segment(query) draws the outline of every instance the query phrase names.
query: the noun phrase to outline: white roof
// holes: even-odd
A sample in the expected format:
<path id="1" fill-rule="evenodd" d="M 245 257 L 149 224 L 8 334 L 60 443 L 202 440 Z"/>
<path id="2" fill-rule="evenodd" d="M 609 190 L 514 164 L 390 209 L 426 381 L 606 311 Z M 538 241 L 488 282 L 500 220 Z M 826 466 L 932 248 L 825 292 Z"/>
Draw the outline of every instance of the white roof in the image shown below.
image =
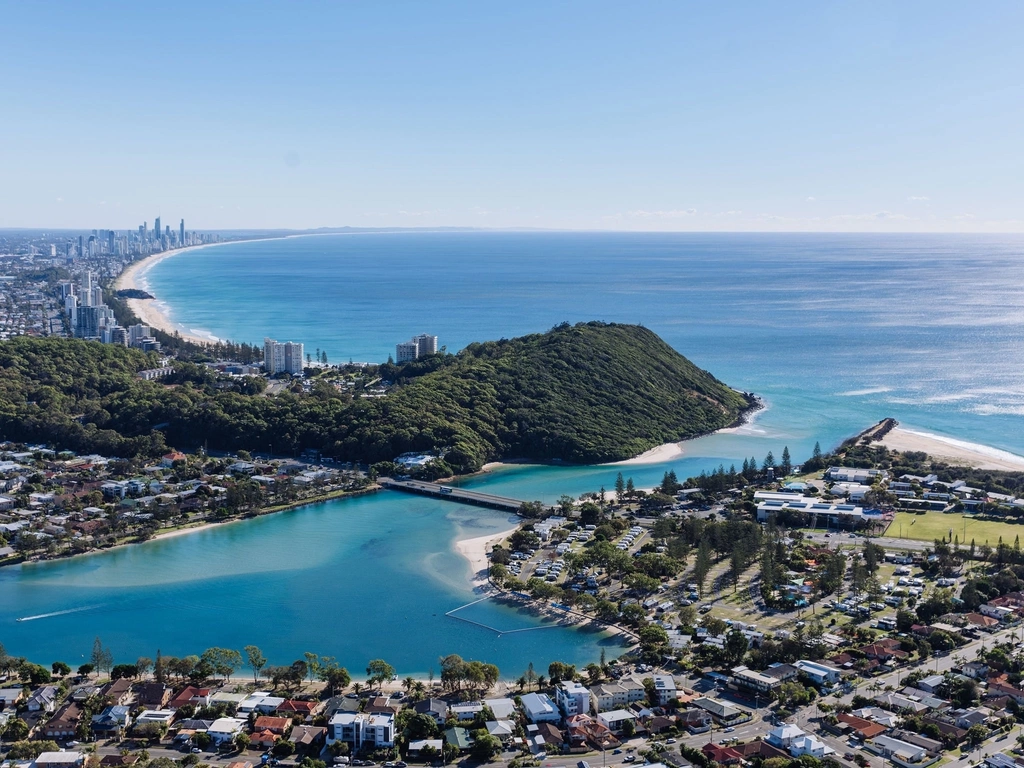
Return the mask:
<path id="1" fill-rule="evenodd" d="M 240 718 L 224 717 L 214 721 L 208 729 L 208 733 L 213 734 L 233 734 L 238 732 L 247 726 L 248 720 Z"/>
<path id="2" fill-rule="evenodd" d="M 636 720 L 636 715 L 630 711 L 618 709 L 607 712 L 601 713 L 597 716 L 605 722 L 613 722 L 627 720 Z"/>
<path id="3" fill-rule="evenodd" d="M 52 765 L 56 764 L 75 765 L 83 760 L 83 754 L 73 751 L 68 752 L 64 751 L 58 752 L 42 752 L 36 759 L 36 764 L 45 764 Z"/>

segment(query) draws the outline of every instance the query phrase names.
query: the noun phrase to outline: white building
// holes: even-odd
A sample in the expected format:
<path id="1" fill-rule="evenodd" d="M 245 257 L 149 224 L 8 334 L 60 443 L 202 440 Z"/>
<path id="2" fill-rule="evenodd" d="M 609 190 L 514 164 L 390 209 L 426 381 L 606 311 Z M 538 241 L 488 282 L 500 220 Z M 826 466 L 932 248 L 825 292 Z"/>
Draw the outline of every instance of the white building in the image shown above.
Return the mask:
<path id="1" fill-rule="evenodd" d="M 291 342 L 281 343 L 269 338 L 265 338 L 264 345 L 264 365 L 267 375 L 273 375 L 284 372 L 292 374 L 302 373 L 305 364 L 304 359 L 304 347 L 302 343 L 295 343 Z"/>
<path id="2" fill-rule="evenodd" d="M 596 685 L 591 688 L 591 698 L 593 709 L 597 712 L 602 712 L 625 708 L 631 703 L 643 700 L 646 696 L 646 692 L 641 683 L 629 678 L 623 678 L 618 681 L 600 685 Z"/>
<path id="3" fill-rule="evenodd" d="M 438 337 L 425 334 L 421 334 L 413 337 L 410 341 L 396 344 L 396 363 L 401 363 L 410 362 L 422 357 L 437 353 L 437 343 Z"/>
<path id="4" fill-rule="evenodd" d="M 671 675 L 657 674 L 650 676 L 654 683 L 656 699 L 658 705 L 663 706 L 673 699 L 677 698 L 677 690 L 675 682 Z"/>
<path id="5" fill-rule="evenodd" d="M 817 685 L 838 683 L 841 679 L 842 673 L 840 669 L 821 663 L 804 660 L 798 660 L 793 664 L 800 672 L 808 677 Z"/>
<path id="6" fill-rule="evenodd" d="M 245 718 L 223 717 L 214 721 L 209 728 L 207 732 L 213 742 L 218 745 L 229 742 L 239 733 L 246 729 L 248 722 Z"/>
<path id="7" fill-rule="evenodd" d="M 354 750 L 359 750 L 365 745 L 371 745 L 375 748 L 386 748 L 394 746 L 395 732 L 395 716 L 389 713 L 383 714 L 341 712 L 334 715 L 329 722 L 328 729 L 327 743 L 332 744 L 338 740 L 350 744 Z"/>
<path id="8" fill-rule="evenodd" d="M 637 718 L 635 714 L 627 710 L 612 710 L 614 711 L 599 713 L 597 717 L 599 721 L 604 725 L 613 733 L 621 733 L 625 722 L 630 720 L 635 724 Z"/>
<path id="9" fill-rule="evenodd" d="M 589 714 L 591 706 L 591 695 L 589 690 L 580 683 L 573 681 L 563 681 L 556 689 L 555 694 L 557 706 L 567 718 L 580 714 Z"/>
<path id="10" fill-rule="evenodd" d="M 558 722 L 561 718 L 561 713 L 550 697 L 543 693 L 530 693 L 521 697 L 522 706 L 527 719 L 533 722 Z"/>

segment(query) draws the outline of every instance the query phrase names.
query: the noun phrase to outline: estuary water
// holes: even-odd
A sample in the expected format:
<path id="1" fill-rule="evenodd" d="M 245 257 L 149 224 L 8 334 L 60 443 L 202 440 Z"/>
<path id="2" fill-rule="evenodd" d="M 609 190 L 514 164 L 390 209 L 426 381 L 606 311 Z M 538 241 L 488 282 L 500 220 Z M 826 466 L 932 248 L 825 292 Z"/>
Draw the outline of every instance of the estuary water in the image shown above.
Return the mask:
<path id="1" fill-rule="evenodd" d="M 155 265 L 143 278 L 174 320 L 190 332 L 259 343 L 264 337 L 305 342 L 307 351 L 326 350 L 330 361 L 382 361 L 413 334 L 432 333 L 453 352 L 470 342 L 543 331 L 562 321 L 598 320 L 641 323 L 727 384 L 762 395 L 769 406 L 743 427 L 689 442 L 682 457 L 662 464 L 621 467 L 509 467 L 465 483 L 516 498 L 551 500 L 611 486 L 620 469 L 640 487 L 654 486 L 669 468 L 682 477 L 789 448 L 796 462 L 808 456 L 817 440 L 826 449 L 888 415 L 911 428 L 1024 454 L 1024 238 L 1017 236 L 768 235 L 485 232 L 404 233 L 313 236 L 226 245 L 178 254 Z M 445 652 L 492 661 L 511 677 L 556 658 L 579 663 L 618 653 L 613 638 L 558 627 L 501 635 L 443 614 L 473 599 L 467 563 L 451 549 L 452 540 L 510 528 L 502 514 L 388 493 L 314 507 L 83 558 L 0 570 L 0 639 L 12 653 L 79 663 L 99 635 L 121 661 L 155 653 L 176 654 L 255 643 L 276 663 L 288 663 L 306 650 L 332 655 L 356 672 L 371 658 L 385 657 L 404 673 L 427 672 Z M 535 618 L 486 601 L 460 614 L 503 631 L 541 626 Z"/>

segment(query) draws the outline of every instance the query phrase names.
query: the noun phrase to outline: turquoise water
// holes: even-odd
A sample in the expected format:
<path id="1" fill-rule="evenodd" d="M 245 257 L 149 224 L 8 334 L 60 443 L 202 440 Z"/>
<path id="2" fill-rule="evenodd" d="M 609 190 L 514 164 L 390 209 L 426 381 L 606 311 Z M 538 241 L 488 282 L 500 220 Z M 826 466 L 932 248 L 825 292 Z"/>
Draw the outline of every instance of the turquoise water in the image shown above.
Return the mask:
<path id="1" fill-rule="evenodd" d="M 387 359 L 397 342 L 426 331 L 455 351 L 471 341 L 542 331 L 559 322 L 597 319 L 645 324 L 684 354 L 732 386 L 760 393 L 769 404 L 750 425 L 690 442 L 683 457 L 663 464 L 620 468 L 640 487 L 655 485 L 668 468 L 683 477 L 788 446 L 796 461 L 808 456 L 817 439 L 825 449 L 887 415 L 910 427 L 1024 454 L 1024 237 L 508 233 L 472 232 L 320 236 L 228 245 L 179 254 L 152 267 L 148 284 L 184 329 L 259 343 L 265 335 L 327 350 L 331 361 Z M 287 663 L 307 650 L 334 655 L 351 669 L 362 670 L 370 657 L 386 657 L 402 672 L 426 672 L 443 652 L 492 661 L 512 676 L 556 658 L 578 662 L 597 658 L 603 638 L 571 630 L 549 629 L 500 636 L 442 614 L 473 599 L 467 565 L 449 546 L 454 537 L 505 529 L 509 522 L 495 513 L 387 493 L 298 511 L 85 558 L 0 571 L 0 639 L 13 653 L 78 662 L 98 634 L 123 661 L 141 654 L 193 652 L 211 646 L 261 645 L 275 663 Z M 514 467 L 465 481 L 468 485 L 519 498 L 547 500 L 613 486 L 618 467 Z M 534 618 L 485 602 L 463 615 L 505 630 L 536 625 Z M 15 618 L 71 610 L 75 612 L 20 623 Z"/>

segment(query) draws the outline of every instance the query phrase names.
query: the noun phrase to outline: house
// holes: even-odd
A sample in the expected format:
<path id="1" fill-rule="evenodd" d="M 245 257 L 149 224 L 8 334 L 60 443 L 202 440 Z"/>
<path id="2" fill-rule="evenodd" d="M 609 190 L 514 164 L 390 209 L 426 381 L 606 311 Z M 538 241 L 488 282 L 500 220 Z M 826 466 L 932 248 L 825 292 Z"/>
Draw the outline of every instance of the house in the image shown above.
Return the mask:
<path id="1" fill-rule="evenodd" d="M 125 755 L 115 754 L 104 755 L 98 764 L 103 768 L 129 768 L 139 761 L 141 757 L 131 754 Z"/>
<path id="2" fill-rule="evenodd" d="M 238 705 L 249 697 L 245 694 L 221 692 L 218 691 L 210 696 L 210 706 L 226 705 L 229 711 L 233 712 L 237 711 Z"/>
<path id="3" fill-rule="evenodd" d="M 234 717 L 222 717 L 214 721 L 210 726 L 207 732 L 214 744 L 219 745 L 232 741 L 238 733 L 240 733 L 246 728 L 248 724 L 246 719 Z"/>
<path id="4" fill-rule="evenodd" d="M 693 708 L 681 712 L 678 718 L 679 724 L 687 729 L 690 733 L 694 734 L 705 733 L 710 731 L 713 721 L 711 714 L 705 710 L 698 708 Z"/>
<path id="5" fill-rule="evenodd" d="M 289 735 L 289 740 L 295 745 L 297 749 L 307 751 L 313 754 L 318 754 L 326 742 L 327 728 L 321 726 L 303 725 L 299 725 L 292 728 Z"/>
<path id="6" fill-rule="evenodd" d="M 131 701 L 131 682 L 126 678 L 121 678 L 112 681 L 102 688 L 100 692 L 102 696 L 110 701 L 114 704 L 125 705 Z"/>
<path id="7" fill-rule="evenodd" d="M 448 707 L 447 703 L 440 699 L 428 698 L 415 703 L 413 707 L 414 711 L 419 714 L 425 714 L 429 716 L 439 725 L 443 725 L 447 719 L 448 711 Z"/>
<path id="8" fill-rule="evenodd" d="M 740 763 L 743 759 L 743 755 L 735 749 L 718 745 L 711 742 L 704 744 L 701 750 L 709 759 L 722 765 L 734 765 Z"/>
<path id="9" fill-rule="evenodd" d="M 163 709 L 171 700 L 173 693 L 172 689 L 167 684 L 156 682 L 151 682 L 140 685 L 137 690 L 136 700 L 139 705 L 146 708 L 157 709 Z"/>
<path id="10" fill-rule="evenodd" d="M 376 748 L 393 747 L 395 739 L 395 718 L 394 714 L 358 713 L 341 712 L 334 715 L 329 721 L 327 739 L 328 744 L 340 741 L 347 743 L 355 750 L 360 750 L 365 744 Z"/>
<path id="11" fill-rule="evenodd" d="M 757 756 L 761 761 L 773 758 L 783 758 L 788 761 L 790 757 L 788 753 L 774 746 L 763 740 L 756 740 L 742 744 L 737 744 L 731 748 L 740 753 L 746 761 Z"/>
<path id="12" fill-rule="evenodd" d="M 130 708 L 125 705 L 113 705 L 105 708 L 99 713 L 92 716 L 91 721 L 91 728 L 93 733 L 97 738 L 112 737 L 119 737 L 130 725 Z"/>
<path id="13" fill-rule="evenodd" d="M 186 705 L 193 705 L 195 708 L 209 706 L 210 690 L 206 688 L 200 688 L 190 685 L 187 686 L 169 700 L 166 705 L 168 709 L 176 710 Z"/>
<path id="14" fill-rule="evenodd" d="M 292 723 L 291 719 L 287 717 L 259 716 L 255 719 L 253 728 L 257 731 L 269 731 L 280 736 L 284 735 L 286 731 L 290 730 Z"/>
<path id="15" fill-rule="evenodd" d="M 530 722 L 557 722 L 561 720 L 561 715 L 558 709 L 550 697 L 542 693 L 529 693 L 521 697 L 521 701 L 524 713 Z"/>
<path id="16" fill-rule="evenodd" d="M 915 763 L 923 761 L 927 753 L 924 748 L 896 738 L 885 736 L 878 736 L 870 742 L 875 746 L 882 757 L 899 760 L 905 763 Z"/>
<path id="17" fill-rule="evenodd" d="M 176 461 L 183 461 L 187 460 L 187 456 L 180 452 L 175 451 L 167 454 L 161 457 L 160 466 L 166 468 L 171 468 Z"/>
<path id="18" fill-rule="evenodd" d="M 848 713 L 841 713 L 837 716 L 839 721 L 848 725 L 853 732 L 862 740 L 871 739 L 886 732 L 888 728 L 881 724 L 864 719 Z"/>
<path id="19" fill-rule="evenodd" d="M 264 714 L 271 714 L 276 711 L 278 707 L 282 705 L 286 699 L 279 697 L 271 696 L 269 692 L 257 691 L 251 694 L 239 702 L 237 709 L 238 714 L 247 714 L 254 711 Z"/>
<path id="20" fill-rule="evenodd" d="M 318 708 L 318 702 L 312 701 L 289 699 L 282 703 L 276 710 L 277 714 L 290 717 L 293 715 L 300 715 L 306 718 L 311 718 Z"/>
<path id="21" fill-rule="evenodd" d="M 945 682 L 945 676 L 943 675 L 936 674 L 924 678 L 918 681 L 916 687 L 930 694 L 934 694 L 940 686 L 942 686 Z"/>
<path id="22" fill-rule="evenodd" d="M 692 701 L 693 705 L 707 711 L 717 723 L 728 725 L 743 721 L 745 717 L 750 717 L 740 709 L 724 702 L 706 697 L 702 697 Z"/>
<path id="23" fill-rule="evenodd" d="M 979 628 L 987 630 L 1000 625 L 999 619 L 979 613 L 971 612 L 966 614 L 966 618 L 969 624 Z"/>
<path id="24" fill-rule="evenodd" d="M 432 756 L 441 754 L 444 742 L 442 739 L 424 739 L 410 741 L 408 745 L 408 752 L 410 756 L 417 757 L 421 759 L 425 758 L 428 754 Z"/>
<path id="25" fill-rule="evenodd" d="M 458 721 L 463 722 L 467 722 L 475 720 L 477 716 L 482 713 L 484 705 L 479 702 L 464 704 L 457 704 L 450 707 L 449 711 L 451 715 L 455 716 Z"/>
<path id="26" fill-rule="evenodd" d="M 816 685 L 830 685 L 840 682 L 843 673 L 838 668 L 822 663 L 805 660 L 798 660 L 793 664 L 799 671 L 799 672 L 807 677 Z"/>
<path id="27" fill-rule="evenodd" d="M 606 723 L 587 714 L 580 714 L 566 719 L 566 735 L 571 751 L 587 751 L 591 749 L 598 749 L 605 750 L 617 747 L 620 743 Z"/>
<path id="28" fill-rule="evenodd" d="M 74 739 L 76 735 L 82 712 L 77 703 L 72 701 L 60 708 L 39 730 L 43 738 L 59 741 Z"/>
<path id="29" fill-rule="evenodd" d="M 996 619 L 1001 622 L 1010 621 L 1014 615 L 1014 611 L 1010 608 L 989 603 L 980 605 L 979 610 L 982 614 Z"/>
<path id="30" fill-rule="evenodd" d="M 282 738 L 281 734 L 275 733 L 269 730 L 262 730 L 256 729 L 250 736 L 250 746 L 261 749 L 270 749 Z"/>
<path id="31" fill-rule="evenodd" d="M 993 715 L 993 711 L 986 707 L 982 706 L 969 709 L 957 710 L 948 713 L 948 715 L 954 719 L 954 723 L 960 728 L 967 729 L 974 725 L 984 725 Z"/>
<path id="32" fill-rule="evenodd" d="M 467 729 L 460 727 L 452 727 L 444 731 L 444 742 L 461 753 L 468 751 L 473 745 L 473 741 Z"/>
<path id="33" fill-rule="evenodd" d="M 928 711 L 929 707 L 920 701 L 895 692 L 884 692 L 875 696 L 872 700 L 881 706 L 892 711 L 899 712 L 908 711 L 914 714 L 919 714 Z"/>
<path id="34" fill-rule="evenodd" d="M 591 693 L 586 687 L 576 681 L 563 681 L 555 689 L 555 702 L 566 718 L 579 714 L 589 714 L 591 707 Z"/>
<path id="35" fill-rule="evenodd" d="M 1024 704 L 1024 691 L 1007 683 L 995 681 L 989 681 L 987 694 L 988 696 L 999 695 L 1004 695 L 1010 697 L 1019 705 Z"/>
<path id="36" fill-rule="evenodd" d="M 135 725 L 137 726 L 155 723 L 161 725 L 169 726 L 176 715 L 176 712 L 171 710 L 144 710 L 136 716 Z"/>
<path id="37" fill-rule="evenodd" d="M 61 751 L 59 752 L 42 752 L 31 764 L 32 768 L 77 768 L 84 765 L 85 758 L 85 754 L 75 751 Z"/>
<path id="38" fill-rule="evenodd" d="M 796 725 L 788 724 L 784 724 L 769 731 L 765 739 L 770 744 L 781 749 L 788 751 L 793 740 L 805 735 L 805 732 Z"/>
<path id="39" fill-rule="evenodd" d="M 486 721 L 485 727 L 489 735 L 493 736 L 499 739 L 503 744 L 509 742 L 515 735 L 515 725 L 512 721 L 504 720 L 498 721 Z"/>
<path id="40" fill-rule="evenodd" d="M 627 721 L 631 722 L 635 725 L 638 717 L 633 713 L 626 710 L 614 710 L 598 714 L 597 719 L 614 734 L 622 733 L 623 727 Z"/>
<path id="41" fill-rule="evenodd" d="M 0 689 L 0 710 L 15 707 L 21 701 L 24 696 L 24 689 L 20 687 L 16 688 L 12 688 Z"/>
<path id="42" fill-rule="evenodd" d="M 495 698 L 493 699 L 484 699 L 482 703 L 491 710 L 497 720 L 507 720 L 514 719 L 517 709 L 514 700 L 507 698 Z"/>
<path id="43" fill-rule="evenodd" d="M 56 708 L 58 693 L 57 687 L 53 686 L 42 686 L 31 693 L 26 703 L 26 709 L 30 712 L 52 713 Z"/>

